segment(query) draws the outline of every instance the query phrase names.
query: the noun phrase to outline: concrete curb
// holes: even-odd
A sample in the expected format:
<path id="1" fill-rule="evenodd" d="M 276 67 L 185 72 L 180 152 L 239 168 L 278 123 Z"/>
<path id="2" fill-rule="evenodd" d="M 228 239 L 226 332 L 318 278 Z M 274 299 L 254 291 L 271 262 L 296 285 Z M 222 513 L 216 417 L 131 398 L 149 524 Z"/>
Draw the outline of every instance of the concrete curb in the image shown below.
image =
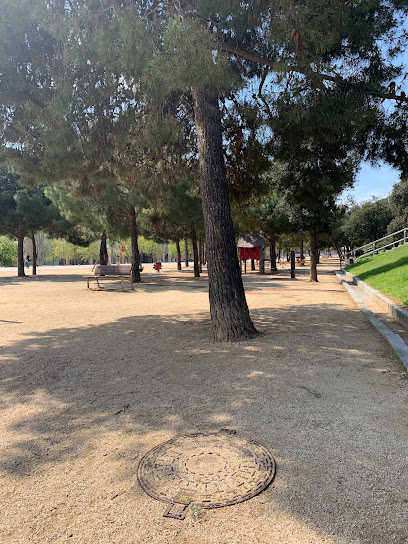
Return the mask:
<path id="1" fill-rule="evenodd" d="M 364 303 L 360 297 L 349 285 L 346 280 L 353 281 L 348 278 L 356 278 L 344 270 L 340 271 L 334 271 L 336 276 L 355 301 L 356 303 L 373 325 L 385 338 L 393 348 L 397 354 L 407 371 L 408 369 L 408 346 L 398 334 L 392 332 Z M 354 284 L 360 289 L 361 287 L 360 282 L 365 283 L 360 280 L 359 282 Z M 346 279 L 341 276 L 346 275 Z M 369 288 L 371 291 L 376 291 L 370 288 Z"/>
<path id="2" fill-rule="evenodd" d="M 345 270 L 341 269 L 342 273 L 346 275 L 347 281 L 350 281 L 356 285 L 366 296 L 374 301 L 382 308 L 395 320 L 399 322 L 402 326 L 408 330 L 408 312 L 403 309 L 394 303 L 378 291 L 367 285 L 364 281 Z"/>

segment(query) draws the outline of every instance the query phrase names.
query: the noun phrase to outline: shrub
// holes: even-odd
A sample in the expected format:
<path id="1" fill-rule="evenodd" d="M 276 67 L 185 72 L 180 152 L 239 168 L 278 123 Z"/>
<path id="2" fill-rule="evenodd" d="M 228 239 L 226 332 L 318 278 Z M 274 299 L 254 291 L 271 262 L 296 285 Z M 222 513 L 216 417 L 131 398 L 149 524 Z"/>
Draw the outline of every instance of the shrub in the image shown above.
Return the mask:
<path id="1" fill-rule="evenodd" d="M 13 241 L 6 237 L 0 237 L 0 266 L 7 267 L 16 265 L 17 261 L 17 245 Z"/>

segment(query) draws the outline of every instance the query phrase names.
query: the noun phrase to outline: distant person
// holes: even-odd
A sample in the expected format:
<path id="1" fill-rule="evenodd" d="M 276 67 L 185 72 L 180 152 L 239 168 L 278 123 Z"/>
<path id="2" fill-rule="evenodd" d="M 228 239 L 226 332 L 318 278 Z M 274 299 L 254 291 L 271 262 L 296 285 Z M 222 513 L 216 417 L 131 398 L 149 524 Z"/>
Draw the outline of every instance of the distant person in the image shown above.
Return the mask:
<path id="1" fill-rule="evenodd" d="M 30 264 L 30 258 L 29 254 L 27 254 L 25 260 L 25 264 L 26 268 L 29 268 Z"/>

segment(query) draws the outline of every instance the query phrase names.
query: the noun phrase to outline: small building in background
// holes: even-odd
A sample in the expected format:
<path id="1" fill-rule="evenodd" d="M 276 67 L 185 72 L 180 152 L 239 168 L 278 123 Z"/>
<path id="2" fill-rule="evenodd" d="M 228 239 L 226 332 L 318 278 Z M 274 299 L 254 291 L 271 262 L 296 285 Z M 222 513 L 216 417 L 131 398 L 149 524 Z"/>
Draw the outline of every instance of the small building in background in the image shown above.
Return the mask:
<path id="1" fill-rule="evenodd" d="M 237 246 L 239 250 L 239 256 L 240 260 L 258 260 L 263 258 L 263 236 L 259 234 L 252 234 L 248 235 L 240 236 L 238 241 Z"/>
<path id="2" fill-rule="evenodd" d="M 244 272 L 247 273 L 246 266 L 246 260 L 259 261 L 259 273 L 264 274 L 264 267 L 263 236 L 259 234 L 250 234 L 248 235 L 240 236 L 237 245 L 239 253 L 240 264 L 243 260 L 245 264 Z M 251 267 L 253 271 L 255 267 Z"/>

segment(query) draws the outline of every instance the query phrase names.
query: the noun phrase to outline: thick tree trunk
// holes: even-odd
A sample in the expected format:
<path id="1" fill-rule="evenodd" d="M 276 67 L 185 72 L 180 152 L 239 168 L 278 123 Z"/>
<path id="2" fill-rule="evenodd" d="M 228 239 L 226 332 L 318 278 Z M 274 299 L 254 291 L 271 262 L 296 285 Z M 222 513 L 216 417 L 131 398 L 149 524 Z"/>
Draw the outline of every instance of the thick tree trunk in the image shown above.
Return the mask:
<path id="1" fill-rule="evenodd" d="M 108 263 L 108 258 L 107 243 L 106 234 L 107 233 L 103 232 L 101 238 L 100 248 L 99 257 L 99 261 L 101 265 L 107 265 Z"/>
<path id="2" fill-rule="evenodd" d="M 189 261 L 188 259 L 189 257 L 188 252 L 189 254 L 188 247 L 188 241 L 189 240 L 185 239 L 185 267 L 188 267 L 189 265 Z"/>
<path id="3" fill-rule="evenodd" d="M 24 255 L 23 251 L 24 247 L 24 235 L 23 230 L 21 224 L 18 228 L 17 236 L 18 244 L 18 275 L 19 277 L 23 277 L 25 276 L 24 265 Z"/>
<path id="4" fill-rule="evenodd" d="M 253 337 L 257 332 L 250 318 L 237 256 L 237 251 L 231 215 L 223 153 L 221 121 L 217 94 L 211 91 L 207 85 L 193 90 L 196 129 L 198 138 L 200 183 L 207 247 L 210 309 L 214 338 L 218 341 L 230 341 Z"/>
<path id="5" fill-rule="evenodd" d="M 31 233 L 32 247 L 33 250 L 32 254 L 33 262 L 32 275 L 36 276 L 37 262 L 37 248 L 35 238 L 35 234 L 33 230 Z"/>
<path id="6" fill-rule="evenodd" d="M 275 234 L 273 230 L 270 230 L 270 239 L 271 243 L 270 248 L 271 271 L 276 270 L 277 270 L 276 261 L 276 241 Z"/>
<path id="7" fill-rule="evenodd" d="M 310 241 L 311 245 L 310 254 L 310 280 L 308 281 L 313 281 L 318 282 L 317 273 L 317 264 L 318 252 L 317 237 L 316 230 L 312 229 L 310 232 Z"/>
<path id="8" fill-rule="evenodd" d="M 256 269 L 255 264 L 255 260 L 253 259 L 251 259 L 251 271 L 255 271 Z"/>
<path id="9" fill-rule="evenodd" d="M 194 227 L 192 227 L 191 232 L 192 246 L 193 250 L 194 268 L 194 276 L 196 277 L 200 277 L 199 262 L 199 255 L 197 241 L 197 237 L 196 232 Z"/>
<path id="10" fill-rule="evenodd" d="M 138 245 L 138 235 L 136 219 L 136 212 L 134 206 L 129 206 L 128 214 L 129 218 L 129 222 L 131 243 L 132 265 L 131 269 L 132 279 L 133 282 L 141 282 L 140 265 L 140 255 Z"/>
<path id="11" fill-rule="evenodd" d="M 182 269 L 181 262 L 181 256 L 180 241 L 178 240 L 176 240 L 177 261 L 177 270 L 181 271 L 180 270 Z"/>

